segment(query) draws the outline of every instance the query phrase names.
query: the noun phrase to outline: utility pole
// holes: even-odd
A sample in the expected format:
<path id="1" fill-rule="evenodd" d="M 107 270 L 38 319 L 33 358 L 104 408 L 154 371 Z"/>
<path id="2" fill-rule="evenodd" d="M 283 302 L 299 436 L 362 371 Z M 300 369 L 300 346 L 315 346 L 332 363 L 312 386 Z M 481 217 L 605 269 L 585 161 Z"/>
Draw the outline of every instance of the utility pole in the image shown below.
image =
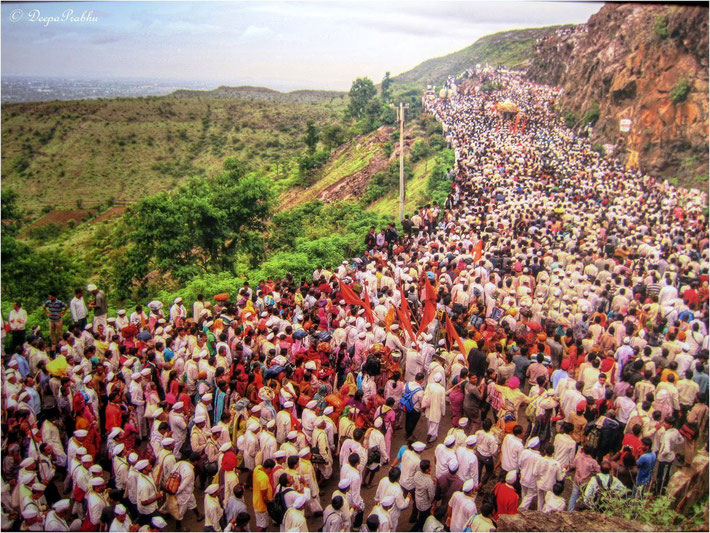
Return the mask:
<path id="1" fill-rule="evenodd" d="M 409 104 L 404 104 L 400 101 L 399 108 L 395 108 L 397 112 L 397 116 L 399 120 L 400 128 L 400 183 L 399 208 L 399 217 L 400 223 L 404 218 L 405 187 L 404 174 L 404 142 L 403 137 L 404 115 L 404 110 L 409 108 Z"/>

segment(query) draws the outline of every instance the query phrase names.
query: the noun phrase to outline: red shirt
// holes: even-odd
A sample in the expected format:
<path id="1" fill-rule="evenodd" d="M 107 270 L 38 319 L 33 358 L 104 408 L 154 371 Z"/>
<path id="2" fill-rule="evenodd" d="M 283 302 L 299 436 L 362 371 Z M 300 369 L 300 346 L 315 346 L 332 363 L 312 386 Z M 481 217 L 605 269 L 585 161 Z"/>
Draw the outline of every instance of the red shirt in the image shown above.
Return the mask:
<path id="1" fill-rule="evenodd" d="M 499 515 L 513 515 L 517 514 L 519 501 L 519 497 L 515 489 L 506 483 L 498 482 L 494 489 L 494 493 L 496 497 L 497 509 L 493 516 L 494 519 L 498 519 Z"/>
<path id="2" fill-rule="evenodd" d="M 109 402 L 106 408 L 105 413 L 105 429 L 108 431 L 116 427 L 122 427 L 122 412 L 119 406 L 113 402 Z"/>

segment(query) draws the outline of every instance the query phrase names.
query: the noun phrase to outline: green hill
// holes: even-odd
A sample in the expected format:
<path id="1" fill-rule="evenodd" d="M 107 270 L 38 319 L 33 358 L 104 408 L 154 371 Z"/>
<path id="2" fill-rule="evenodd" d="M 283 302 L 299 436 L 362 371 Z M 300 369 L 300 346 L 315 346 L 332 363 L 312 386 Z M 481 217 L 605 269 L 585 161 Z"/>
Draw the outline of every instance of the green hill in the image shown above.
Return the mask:
<path id="1" fill-rule="evenodd" d="M 222 88 L 198 96 L 184 92 L 175 96 L 12 104 L 2 105 L 2 189 L 12 188 L 19 194 L 18 202 L 30 219 L 35 218 L 44 210 L 94 205 L 98 203 L 130 203 L 146 195 L 173 188 L 192 175 L 213 175 L 220 170 L 224 159 L 230 155 L 247 162 L 254 168 L 264 169 L 291 159 L 305 149 L 304 138 L 308 121 L 312 121 L 321 126 L 340 121 L 347 102 L 345 94 L 320 91 L 299 91 L 287 94 L 256 88 L 237 88 L 240 97 L 225 94 L 231 88 Z"/>
<path id="2" fill-rule="evenodd" d="M 207 91 L 183 89 L 172 92 L 170 96 L 178 98 L 204 97 L 211 98 L 226 98 L 272 102 L 306 104 L 330 102 L 336 99 L 341 99 L 347 96 L 345 92 L 319 90 L 299 90 L 286 93 L 263 87 L 243 86 L 234 87 L 228 86 L 221 86 L 215 89 Z"/>
<path id="3" fill-rule="evenodd" d="M 394 84 L 410 84 L 422 88 L 429 84 L 441 84 L 449 75 L 458 75 L 466 69 L 474 66 L 479 63 L 487 63 L 516 69 L 525 67 L 534 53 L 536 43 L 538 39 L 545 37 L 557 30 L 568 26 L 550 26 L 546 27 L 507 31 L 485 36 L 479 39 L 472 45 L 459 51 L 437 58 L 429 59 L 412 69 L 393 78 Z"/>

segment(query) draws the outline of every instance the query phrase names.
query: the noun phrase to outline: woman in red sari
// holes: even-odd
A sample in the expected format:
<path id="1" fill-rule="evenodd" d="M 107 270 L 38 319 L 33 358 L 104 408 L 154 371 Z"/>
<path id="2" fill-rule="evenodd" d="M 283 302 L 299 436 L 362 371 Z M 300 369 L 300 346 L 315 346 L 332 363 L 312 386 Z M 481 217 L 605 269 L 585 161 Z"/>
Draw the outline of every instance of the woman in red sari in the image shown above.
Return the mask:
<path id="1" fill-rule="evenodd" d="M 91 407 L 87 402 L 81 391 L 77 391 L 74 395 L 73 400 L 73 407 L 76 414 L 75 421 L 75 429 L 82 429 L 87 430 L 88 434 L 84 442 L 84 446 L 87 450 L 87 454 L 91 455 L 95 457 L 98 453 L 100 444 L 98 429 L 98 421 Z"/>

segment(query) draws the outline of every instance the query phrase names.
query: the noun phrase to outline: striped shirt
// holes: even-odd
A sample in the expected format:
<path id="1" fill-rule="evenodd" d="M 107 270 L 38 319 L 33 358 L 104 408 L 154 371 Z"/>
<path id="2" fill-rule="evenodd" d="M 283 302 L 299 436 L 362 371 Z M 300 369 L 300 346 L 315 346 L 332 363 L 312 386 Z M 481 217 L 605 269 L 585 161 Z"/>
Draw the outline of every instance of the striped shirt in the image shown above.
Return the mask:
<path id="1" fill-rule="evenodd" d="M 62 318 L 62 314 L 66 307 L 65 303 L 57 299 L 53 300 L 47 300 L 44 305 L 44 308 L 48 310 L 49 314 L 49 320 L 53 322 L 59 322 Z"/>

